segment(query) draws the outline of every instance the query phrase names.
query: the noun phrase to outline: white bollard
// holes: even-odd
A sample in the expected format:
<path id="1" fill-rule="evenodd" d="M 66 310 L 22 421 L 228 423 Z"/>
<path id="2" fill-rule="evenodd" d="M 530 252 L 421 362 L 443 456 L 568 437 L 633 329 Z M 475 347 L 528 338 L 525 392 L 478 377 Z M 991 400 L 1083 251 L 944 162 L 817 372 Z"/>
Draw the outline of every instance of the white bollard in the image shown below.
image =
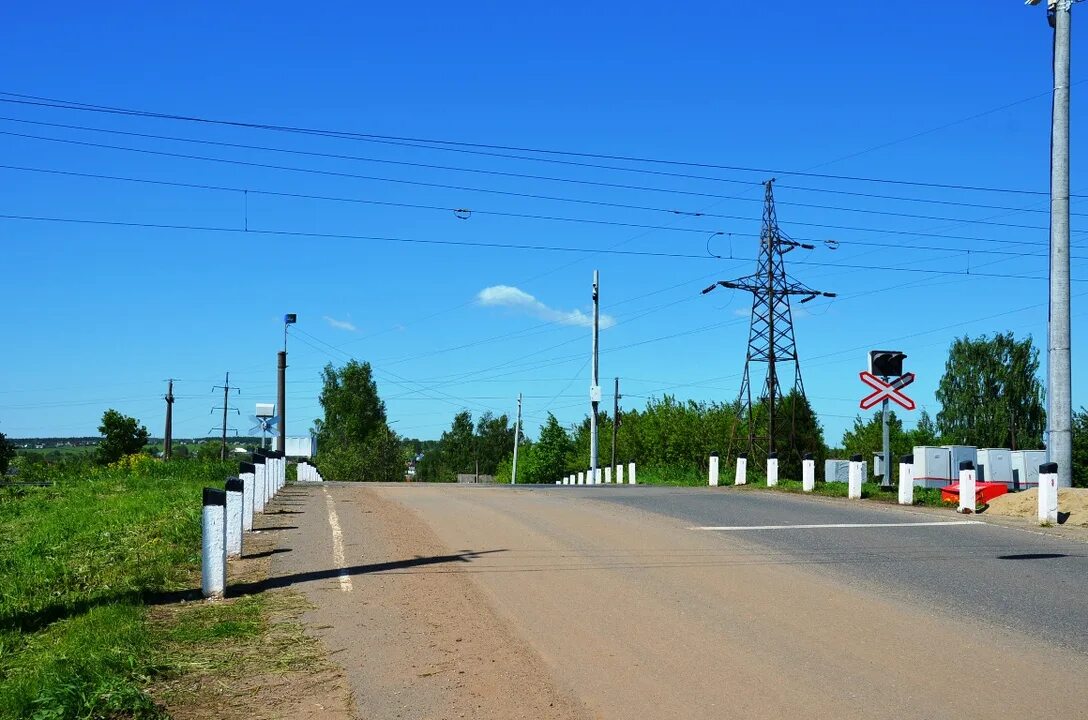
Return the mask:
<path id="1" fill-rule="evenodd" d="M 914 502 L 913 455 L 905 455 L 900 458 L 899 470 L 898 503 L 901 505 L 913 505 Z"/>
<path id="2" fill-rule="evenodd" d="M 778 462 L 777 453 L 769 453 L 767 461 L 767 487 L 773 487 L 778 485 Z"/>
<path id="3" fill-rule="evenodd" d="M 710 487 L 717 487 L 719 483 L 719 458 L 718 453 L 714 452 L 709 455 L 709 461 L 708 482 Z"/>
<path id="4" fill-rule="evenodd" d="M 813 492 L 815 487 L 815 462 L 811 453 L 805 453 L 802 462 L 802 488 L 803 492 Z"/>
<path id="5" fill-rule="evenodd" d="M 637 485 L 636 476 L 636 462 L 629 462 L 628 467 L 628 484 L 633 485 Z"/>
<path id="6" fill-rule="evenodd" d="M 254 456 L 255 476 L 253 507 L 255 513 L 262 513 L 264 509 L 266 494 L 265 486 L 266 482 L 266 465 L 262 456 Z"/>
<path id="7" fill-rule="evenodd" d="M 226 581 L 226 558 L 225 515 L 226 493 L 222 490 L 211 488 L 203 488 L 202 526 L 202 592 L 205 597 L 220 597 L 224 594 Z"/>
<path id="8" fill-rule="evenodd" d="M 604 484 L 612 484 L 612 469 L 610 466 L 604 468 Z"/>
<path id="9" fill-rule="evenodd" d="M 1046 463 L 1039 466 L 1038 501 L 1039 524 L 1056 524 L 1058 520 L 1058 480 L 1056 463 Z"/>
<path id="10" fill-rule="evenodd" d="M 851 457 L 849 465 L 848 480 L 848 499 L 861 499 L 862 495 L 862 487 L 864 479 L 864 467 L 861 454 L 856 454 Z"/>
<path id="11" fill-rule="evenodd" d="M 594 480 L 594 484 L 602 484 L 602 476 L 603 470 L 601 467 L 597 467 L 595 473 Z"/>
<path id="12" fill-rule="evenodd" d="M 255 470 L 253 463 L 243 462 L 239 464 L 238 472 L 243 485 L 242 526 L 244 532 L 251 531 L 253 526 Z"/>
<path id="13" fill-rule="evenodd" d="M 734 483 L 736 485 L 746 485 L 747 455 L 742 453 L 737 456 L 736 471 Z"/>
<path id="14" fill-rule="evenodd" d="M 958 512 L 970 514 L 975 512 L 977 507 L 976 482 L 976 470 L 973 462 L 969 460 L 960 462 L 959 475 L 959 499 Z"/>
<path id="15" fill-rule="evenodd" d="M 584 485 L 585 483 L 585 474 L 584 472 L 580 472 L 578 473 L 577 484 L 580 485 Z"/>
<path id="16" fill-rule="evenodd" d="M 243 481 L 238 478 L 227 478 L 225 486 L 226 497 L 225 510 L 225 533 L 226 551 L 228 557 L 239 557 L 242 553 L 243 514 L 244 486 Z"/>
<path id="17" fill-rule="evenodd" d="M 624 482 L 624 468 L 622 464 L 618 464 L 615 469 L 616 473 L 616 483 L 622 485 Z"/>

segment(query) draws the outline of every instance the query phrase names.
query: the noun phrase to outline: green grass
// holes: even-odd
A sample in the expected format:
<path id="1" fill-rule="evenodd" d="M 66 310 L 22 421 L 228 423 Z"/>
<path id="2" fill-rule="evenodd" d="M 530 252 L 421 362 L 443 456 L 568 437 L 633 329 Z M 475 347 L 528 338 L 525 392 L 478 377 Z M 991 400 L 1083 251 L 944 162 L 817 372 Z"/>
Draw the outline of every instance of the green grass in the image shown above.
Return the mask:
<path id="1" fill-rule="evenodd" d="M 227 604 L 182 618 L 170 629 L 157 628 L 148 622 L 149 604 L 159 597 L 192 591 L 199 564 L 201 487 L 221 484 L 233 465 L 190 461 L 165 464 L 147 458 L 126 467 L 106 468 L 59 466 L 51 471 L 52 487 L 0 489 L 0 665 L 0 718 L 158 718 L 164 715 L 145 691 L 152 679 L 172 670 L 174 659 L 160 648 L 210 633 L 221 638 L 259 631 L 259 602 Z"/>

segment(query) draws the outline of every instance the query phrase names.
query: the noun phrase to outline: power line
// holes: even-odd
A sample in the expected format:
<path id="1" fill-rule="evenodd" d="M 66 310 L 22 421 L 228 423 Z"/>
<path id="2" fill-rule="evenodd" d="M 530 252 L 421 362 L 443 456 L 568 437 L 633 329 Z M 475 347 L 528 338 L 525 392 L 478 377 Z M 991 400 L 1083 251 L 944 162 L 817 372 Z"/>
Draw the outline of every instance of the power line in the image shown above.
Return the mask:
<path id="1" fill-rule="evenodd" d="M 445 146 L 533 153 L 548 156 L 561 156 L 708 169 L 815 178 L 819 179 L 899 185 L 932 189 L 955 190 L 1043 196 L 1049 195 L 1047 191 L 941 183 L 794 171 L 783 169 L 753 167 L 611 154 L 494 144 L 351 132 L 264 123 L 257 123 L 165 113 L 103 105 L 96 105 L 60 99 L 0 91 L 0 102 L 71 110 L 190 122 L 204 124 L 314 135 L 345 139 L 382 140 L 413 143 L 424 146 Z"/>

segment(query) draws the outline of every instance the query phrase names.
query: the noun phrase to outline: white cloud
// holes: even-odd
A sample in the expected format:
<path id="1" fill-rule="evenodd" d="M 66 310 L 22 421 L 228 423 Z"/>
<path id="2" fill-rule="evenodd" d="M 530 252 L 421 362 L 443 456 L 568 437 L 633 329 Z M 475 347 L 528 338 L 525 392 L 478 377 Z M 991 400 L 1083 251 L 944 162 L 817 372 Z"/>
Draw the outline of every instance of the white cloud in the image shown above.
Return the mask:
<path id="1" fill-rule="evenodd" d="M 357 327 L 349 320 L 339 320 L 326 315 L 324 319 L 330 326 L 334 328 L 351 332 L 357 332 Z"/>
<path id="2" fill-rule="evenodd" d="M 567 311 L 551 308 L 530 294 L 516 287 L 501 285 L 495 285 L 482 290 L 478 293 L 477 300 L 483 306 L 505 307 L 522 311 L 547 322 L 583 327 L 592 327 L 592 315 L 576 309 Z M 608 328 L 615 324 L 614 318 L 605 314 L 600 314 L 600 328 Z"/>

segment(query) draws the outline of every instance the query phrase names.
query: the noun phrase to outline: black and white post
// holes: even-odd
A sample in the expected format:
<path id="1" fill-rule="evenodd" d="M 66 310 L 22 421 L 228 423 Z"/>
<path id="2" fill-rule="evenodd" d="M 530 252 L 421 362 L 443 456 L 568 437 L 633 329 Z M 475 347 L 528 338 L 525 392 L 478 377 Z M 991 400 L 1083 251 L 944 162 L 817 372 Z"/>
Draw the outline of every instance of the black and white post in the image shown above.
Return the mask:
<path id="1" fill-rule="evenodd" d="M 247 462 L 240 462 L 238 468 L 239 478 L 243 483 L 243 503 L 242 510 L 243 532 L 248 532 L 252 530 L 253 524 L 254 501 L 255 467 L 253 463 Z"/>
<path id="2" fill-rule="evenodd" d="M 202 592 L 205 598 L 222 597 L 225 591 L 226 579 L 226 533 L 225 516 L 226 494 L 224 490 L 205 487 L 203 491 L 202 526 Z"/>
<path id="3" fill-rule="evenodd" d="M 226 552 L 228 557 L 240 557 L 242 553 L 242 545 L 244 502 L 244 481 L 237 477 L 227 478 L 225 485 L 226 498 L 225 503 L 225 532 Z"/>

